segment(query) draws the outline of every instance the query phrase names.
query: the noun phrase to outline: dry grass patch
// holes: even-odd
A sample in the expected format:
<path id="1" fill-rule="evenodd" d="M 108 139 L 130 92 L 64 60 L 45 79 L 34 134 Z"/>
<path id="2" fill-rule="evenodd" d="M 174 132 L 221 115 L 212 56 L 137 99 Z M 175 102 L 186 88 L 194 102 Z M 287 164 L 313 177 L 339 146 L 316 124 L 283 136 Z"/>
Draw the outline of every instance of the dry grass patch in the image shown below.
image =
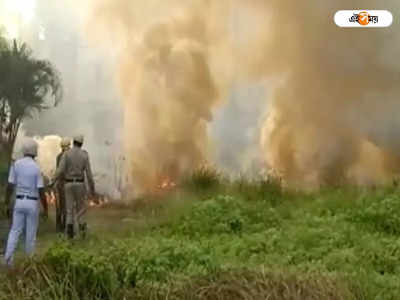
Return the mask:
<path id="1" fill-rule="evenodd" d="M 213 277 L 209 277 L 190 280 L 184 284 L 175 284 L 171 283 L 167 288 L 157 289 L 153 287 L 146 289 L 138 289 L 135 293 L 135 299 L 169 299 L 198 300 L 196 299 L 209 300 L 257 300 L 261 299 L 276 300 L 341 300 L 364 299 L 358 290 L 349 286 L 342 280 L 327 277 L 319 274 L 311 275 L 300 275 L 292 274 L 288 275 L 269 273 L 262 273 L 247 271 L 241 272 L 232 272 L 222 273 Z"/>

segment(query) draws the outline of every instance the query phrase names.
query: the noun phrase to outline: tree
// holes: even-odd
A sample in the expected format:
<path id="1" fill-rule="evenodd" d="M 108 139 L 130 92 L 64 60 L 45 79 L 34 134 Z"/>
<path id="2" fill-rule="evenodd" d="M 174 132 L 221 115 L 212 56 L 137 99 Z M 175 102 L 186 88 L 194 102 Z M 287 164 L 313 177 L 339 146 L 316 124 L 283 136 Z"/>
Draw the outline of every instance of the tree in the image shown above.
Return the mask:
<path id="1" fill-rule="evenodd" d="M 0 145 L 2 153 L 6 155 L 5 159 L 10 163 L 15 142 L 19 129 L 24 119 L 32 117 L 34 112 L 40 112 L 58 104 L 62 97 L 62 92 L 61 81 L 57 71 L 49 61 L 36 59 L 32 56 L 32 52 L 25 43 L 19 44 L 15 41 L 9 42 L 0 38 Z"/>

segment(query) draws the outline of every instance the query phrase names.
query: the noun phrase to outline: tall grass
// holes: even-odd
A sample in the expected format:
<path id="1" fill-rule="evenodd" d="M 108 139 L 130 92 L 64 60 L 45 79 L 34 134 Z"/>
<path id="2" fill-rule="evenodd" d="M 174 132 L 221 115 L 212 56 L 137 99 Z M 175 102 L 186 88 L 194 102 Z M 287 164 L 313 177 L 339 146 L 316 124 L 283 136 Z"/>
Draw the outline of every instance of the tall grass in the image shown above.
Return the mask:
<path id="1" fill-rule="evenodd" d="M 180 184 L 185 191 L 195 193 L 198 195 L 210 195 L 218 190 L 218 189 L 222 188 L 224 183 L 226 183 L 226 180 L 220 172 L 215 168 L 207 166 L 202 166 L 197 169 L 183 177 Z"/>
<path id="2" fill-rule="evenodd" d="M 157 218 L 163 218 L 162 222 L 156 223 L 139 233 L 133 228 L 130 235 L 122 239 L 94 236 L 85 242 L 71 243 L 62 240 L 57 242 L 35 260 L 19 265 L 21 270 L 0 280 L 0 299 L 368 299 L 398 299 L 400 294 L 400 241 L 398 237 L 400 225 L 400 196 L 396 188 L 390 187 L 374 189 L 347 187 L 321 190 L 313 193 L 289 192 L 282 189 L 279 182 L 272 180 L 236 181 L 230 182 L 219 175 L 217 171 L 203 169 L 188 177 L 182 185 L 183 191 L 168 195 L 164 203 L 139 208 L 144 211 L 157 210 Z M 170 218 L 172 203 L 184 201 L 186 206 Z M 140 218 L 147 219 L 149 215 L 143 214 Z"/>
<path id="3" fill-rule="evenodd" d="M 71 282 L 71 278 L 68 274 L 62 279 L 42 265 L 33 264 L 25 273 L 25 277 L 18 277 L 12 275 L 13 281 L 8 280 L 5 287 L 11 299 L 37 299 L 41 300 L 54 299 L 71 300 L 94 299 L 175 299 L 190 300 L 199 299 L 215 299 L 228 300 L 235 299 L 256 300 L 260 299 L 283 300 L 305 299 L 310 300 L 348 300 L 363 299 L 363 293 L 358 286 L 347 284 L 344 279 L 317 273 L 313 274 L 303 274 L 278 271 L 270 272 L 242 270 L 224 271 L 217 273 L 212 276 L 200 276 L 188 278 L 184 281 L 171 280 L 164 285 L 145 284 L 139 288 L 125 289 L 116 290 L 112 293 L 101 294 L 102 288 L 94 291 L 83 289 Z M 2 295 L 0 299 L 9 299 Z"/>

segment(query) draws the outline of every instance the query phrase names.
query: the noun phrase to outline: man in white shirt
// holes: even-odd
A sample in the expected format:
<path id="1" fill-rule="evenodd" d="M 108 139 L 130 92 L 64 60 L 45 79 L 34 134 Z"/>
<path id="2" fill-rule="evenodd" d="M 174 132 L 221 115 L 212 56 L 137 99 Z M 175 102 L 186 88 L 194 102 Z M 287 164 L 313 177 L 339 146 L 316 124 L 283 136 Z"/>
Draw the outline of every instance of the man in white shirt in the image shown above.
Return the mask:
<path id="1" fill-rule="evenodd" d="M 15 203 L 13 211 L 13 216 L 11 229 L 9 234 L 5 256 L 4 256 L 6 264 L 10 266 L 13 264 L 13 256 L 17 246 L 20 234 L 25 230 L 25 252 L 29 255 L 33 254 L 35 247 L 36 237 L 39 220 L 39 197 L 44 207 L 46 217 L 48 213 L 47 206 L 44 190 L 43 179 L 38 165 L 34 159 L 37 155 L 38 145 L 33 139 L 27 139 L 23 146 L 23 150 L 24 158 L 16 161 L 10 171 L 6 196 L 6 204 L 8 204 L 15 188 Z"/>

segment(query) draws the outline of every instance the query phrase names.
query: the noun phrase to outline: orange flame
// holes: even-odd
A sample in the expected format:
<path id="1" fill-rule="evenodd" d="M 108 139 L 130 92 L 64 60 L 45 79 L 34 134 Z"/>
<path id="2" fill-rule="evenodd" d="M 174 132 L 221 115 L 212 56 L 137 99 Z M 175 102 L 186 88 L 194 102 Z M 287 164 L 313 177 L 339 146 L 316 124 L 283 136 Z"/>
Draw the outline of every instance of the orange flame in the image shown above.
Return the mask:
<path id="1" fill-rule="evenodd" d="M 89 206 L 92 207 L 100 207 L 108 203 L 109 203 L 109 199 L 106 197 L 99 197 L 99 198 L 97 202 L 92 200 L 89 201 Z M 49 205 L 51 205 L 55 206 L 56 204 L 56 196 L 54 192 L 47 192 L 46 195 L 46 200 Z"/>
<path id="2" fill-rule="evenodd" d="M 90 200 L 89 202 L 89 206 L 92 207 L 101 207 L 108 203 L 109 203 L 109 199 L 107 197 L 101 196 L 96 199 L 99 201 Z"/>
<path id="3" fill-rule="evenodd" d="M 167 178 L 168 179 L 164 179 L 158 187 L 158 188 L 162 189 L 166 189 L 173 188 L 176 186 L 176 183 L 171 180 Z"/>
<path id="4" fill-rule="evenodd" d="M 47 203 L 51 205 L 55 205 L 56 203 L 56 198 L 54 192 L 48 192 L 44 195 L 46 195 L 46 199 Z"/>

